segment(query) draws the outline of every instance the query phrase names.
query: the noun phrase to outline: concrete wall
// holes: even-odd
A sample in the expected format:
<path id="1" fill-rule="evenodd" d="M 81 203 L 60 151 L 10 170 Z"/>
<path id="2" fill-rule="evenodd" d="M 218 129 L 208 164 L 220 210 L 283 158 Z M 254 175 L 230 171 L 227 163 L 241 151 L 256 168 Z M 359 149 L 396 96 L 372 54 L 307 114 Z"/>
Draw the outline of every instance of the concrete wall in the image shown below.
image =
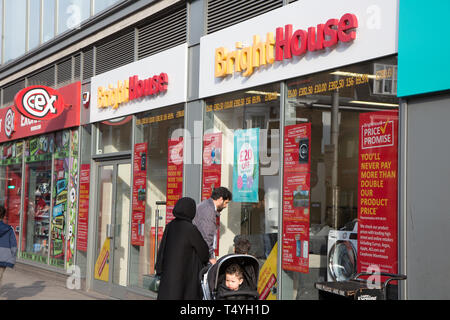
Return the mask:
<path id="1" fill-rule="evenodd" d="M 407 163 L 406 174 L 407 180 L 406 197 L 406 272 L 408 277 L 406 288 L 406 299 L 450 299 L 450 154 L 450 93 L 425 97 L 408 99 L 407 116 Z"/>

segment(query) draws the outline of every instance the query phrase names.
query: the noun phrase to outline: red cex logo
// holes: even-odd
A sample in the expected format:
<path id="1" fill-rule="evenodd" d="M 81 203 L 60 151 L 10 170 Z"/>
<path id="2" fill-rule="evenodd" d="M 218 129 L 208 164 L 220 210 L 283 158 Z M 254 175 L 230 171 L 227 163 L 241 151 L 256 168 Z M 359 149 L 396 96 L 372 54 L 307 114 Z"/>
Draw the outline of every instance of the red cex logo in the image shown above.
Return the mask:
<path id="1" fill-rule="evenodd" d="M 56 90 L 52 88 L 44 86 L 30 86 L 18 92 L 15 98 L 15 106 L 21 114 L 28 118 L 39 120 L 49 120 L 58 117 L 64 109 L 64 103 L 61 94 Z"/>

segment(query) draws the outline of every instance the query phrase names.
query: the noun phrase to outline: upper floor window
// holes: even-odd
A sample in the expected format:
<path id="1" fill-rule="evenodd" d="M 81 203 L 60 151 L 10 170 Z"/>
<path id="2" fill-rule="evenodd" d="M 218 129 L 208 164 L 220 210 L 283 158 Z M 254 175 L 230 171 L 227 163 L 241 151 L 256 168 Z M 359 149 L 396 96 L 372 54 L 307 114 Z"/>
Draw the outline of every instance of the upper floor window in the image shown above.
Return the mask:
<path id="1" fill-rule="evenodd" d="M 69 30 L 79 28 L 82 23 L 97 14 L 124 0 L 18 0 L 14 1 L 8 0 L 0 0 L 0 34 L 4 40 L 0 48 L 1 64 L 6 63 L 19 57 L 30 51 L 35 49 L 44 43 Z"/>

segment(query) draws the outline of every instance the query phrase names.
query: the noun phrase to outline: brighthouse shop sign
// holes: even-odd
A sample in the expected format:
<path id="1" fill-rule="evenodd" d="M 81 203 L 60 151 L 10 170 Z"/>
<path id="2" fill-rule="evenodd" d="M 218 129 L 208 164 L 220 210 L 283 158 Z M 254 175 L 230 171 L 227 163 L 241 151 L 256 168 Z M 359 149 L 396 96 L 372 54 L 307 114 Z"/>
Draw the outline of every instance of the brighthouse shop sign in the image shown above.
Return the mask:
<path id="1" fill-rule="evenodd" d="M 237 42 L 235 51 L 230 52 L 224 47 L 220 47 L 215 50 L 215 77 L 225 77 L 234 73 L 232 72 L 242 72 L 242 76 L 252 76 L 254 68 L 267 65 L 272 65 L 276 61 L 282 61 L 285 59 L 292 59 L 293 56 L 302 56 L 308 52 L 312 52 L 329 48 L 331 50 L 340 42 L 350 42 L 356 39 L 356 29 L 358 26 L 358 19 L 354 14 L 346 13 L 339 19 L 330 19 L 324 24 L 318 24 L 317 27 L 310 27 L 306 30 L 299 29 L 294 32 L 292 24 L 285 25 L 284 29 L 281 27 L 276 28 L 276 38 L 272 32 L 268 32 L 266 38 L 266 42 L 261 42 L 258 35 L 253 35 L 253 44 L 247 47 L 243 47 L 241 42 Z"/>
<path id="2" fill-rule="evenodd" d="M 292 78 L 397 53 L 397 14 L 398 0 L 382 0 L 375 2 L 364 0 L 349 0 L 338 2 L 330 0 L 302 0 L 245 21 L 201 38 L 200 47 L 200 97 L 206 97 Z"/>
<path id="3" fill-rule="evenodd" d="M 130 76 L 128 80 L 122 81 L 118 80 L 116 88 L 113 84 L 109 84 L 108 87 L 99 86 L 97 89 L 97 108 L 110 108 L 116 109 L 123 104 L 138 98 L 155 96 L 166 92 L 169 82 L 167 73 L 161 73 L 161 74 L 141 80 L 136 75 Z"/>
<path id="4" fill-rule="evenodd" d="M 91 87 L 90 122 L 97 122 L 120 117 L 174 104 L 185 102 L 187 89 L 187 45 L 183 44 L 160 53 L 96 76 L 92 78 Z"/>

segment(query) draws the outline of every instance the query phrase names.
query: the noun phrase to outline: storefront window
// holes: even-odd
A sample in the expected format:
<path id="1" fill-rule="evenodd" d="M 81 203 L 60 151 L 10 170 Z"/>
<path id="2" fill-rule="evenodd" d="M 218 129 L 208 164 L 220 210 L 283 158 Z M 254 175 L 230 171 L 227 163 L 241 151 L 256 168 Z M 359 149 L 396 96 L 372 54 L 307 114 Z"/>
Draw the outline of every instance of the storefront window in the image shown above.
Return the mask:
<path id="1" fill-rule="evenodd" d="M 131 224 L 132 231 L 131 240 L 131 256 L 130 285 L 147 289 L 154 273 L 154 266 L 157 249 L 163 233 L 164 227 L 170 219 L 166 219 L 166 202 L 168 206 L 172 197 L 181 197 L 182 187 L 182 166 L 173 166 L 168 164 L 169 156 L 169 148 L 171 151 L 175 140 L 181 148 L 182 155 L 182 141 L 178 138 L 183 136 L 184 120 L 184 104 L 153 110 L 137 115 L 136 126 L 136 143 L 134 147 L 133 184 L 133 206 Z"/>
<path id="2" fill-rule="evenodd" d="M 21 207 L 21 194 L 22 172 L 23 141 L 12 143 L 5 143 L 2 148 L 0 164 L 0 205 L 4 206 L 6 210 L 6 214 L 4 220 L 4 222 L 12 226 L 16 233 L 17 244 L 19 245 L 20 217 Z"/>
<path id="3" fill-rule="evenodd" d="M 76 250 L 77 248 L 76 261 L 76 265 L 80 267 L 81 276 L 86 277 L 87 257 L 87 248 L 89 224 L 89 202 L 91 186 L 90 187 L 91 168 L 90 164 L 91 156 L 91 132 L 92 128 L 91 125 L 85 125 L 80 128 L 80 145 L 81 143 L 79 182 L 79 195 L 77 229 L 76 235 L 77 239 Z"/>
<path id="4" fill-rule="evenodd" d="M 24 212 L 22 230 L 24 237 L 22 257 L 28 259 L 44 263 L 48 263 L 49 246 L 51 206 L 51 179 L 52 165 L 51 161 L 54 150 L 54 135 L 50 134 L 44 136 L 34 137 L 26 140 L 25 149 L 25 185 Z"/>
<path id="5" fill-rule="evenodd" d="M 227 187 L 233 193 L 233 199 L 220 217 L 220 234 L 217 253 L 218 257 L 234 252 L 234 240 L 237 235 L 249 239 L 251 246 L 249 253 L 257 258 L 262 266 L 272 252 L 275 256 L 272 267 L 276 270 L 276 245 L 278 234 L 278 223 L 280 187 L 280 156 L 279 152 L 280 134 L 280 94 L 279 83 L 250 89 L 212 98 L 206 100 L 206 110 L 204 119 L 202 199 L 207 199 L 210 195 L 213 188 L 219 186 Z"/>
<path id="6" fill-rule="evenodd" d="M 296 271 L 292 261 L 288 261 L 285 257 L 289 256 L 289 248 L 283 248 L 282 274 L 283 288 L 281 295 L 282 299 L 317 299 L 319 293 L 314 287 L 314 282 L 325 281 L 347 280 L 357 269 L 357 248 L 358 212 L 363 201 L 359 201 L 362 197 L 374 195 L 377 190 L 367 189 L 363 191 L 359 190 L 360 131 L 362 115 L 370 113 L 375 120 L 378 114 L 392 113 L 391 119 L 397 118 L 398 102 L 396 91 L 397 57 L 390 57 L 287 81 L 285 112 L 285 156 L 293 145 L 298 147 L 298 159 L 294 164 L 284 161 L 284 189 L 283 202 L 289 201 L 289 193 L 293 193 L 292 212 L 300 212 L 290 220 L 287 208 L 283 212 L 283 230 L 306 223 L 305 235 L 293 236 L 293 240 L 306 245 L 293 250 L 292 257 L 302 257 L 299 263 L 306 263 L 305 269 Z M 339 253 L 331 251 L 338 248 L 336 239 L 332 240 L 333 230 L 346 231 L 350 245 Z M 288 172 L 289 168 L 305 169 L 305 182 L 298 181 L 293 190 L 289 189 L 293 175 Z M 395 213 L 397 209 L 396 203 L 384 201 L 388 209 Z M 331 255 L 339 256 L 339 263 L 333 262 L 334 268 L 329 268 Z M 378 128 L 384 133 L 390 120 L 383 120 Z M 375 155 L 374 162 L 366 165 L 378 168 Z M 375 171 L 372 175 L 381 179 L 382 173 Z M 305 141 L 305 152 L 301 148 L 301 141 Z M 368 199 L 365 203 L 374 203 L 376 199 Z M 287 233 L 285 245 L 290 244 Z M 372 182 L 380 187 L 384 183 Z M 302 167 L 302 156 L 306 156 Z"/>
<path id="7" fill-rule="evenodd" d="M 112 153 L 131 150 L 132 126 L 132 116 L 128 116 L 110 120 L 104 121 L 98 124 L 97 131 L 97 149 L 96 153 L 99 154 Z"/>
<path id="8" fill-rule="evenodd" d="M 54 150 L 54 165 L 53 186 L 52 199 L 53 203 L 51 221 L 50 244 L 50 264 L 55 266 L 64 267 L 65 247 L 65 241 L 66 219 L 68 210 L 67 206 L 69 179 L 69 168 L 70 156 L 69 152 L 70 148 L 70 130 L 66 130 L 55 133 Z"/>

